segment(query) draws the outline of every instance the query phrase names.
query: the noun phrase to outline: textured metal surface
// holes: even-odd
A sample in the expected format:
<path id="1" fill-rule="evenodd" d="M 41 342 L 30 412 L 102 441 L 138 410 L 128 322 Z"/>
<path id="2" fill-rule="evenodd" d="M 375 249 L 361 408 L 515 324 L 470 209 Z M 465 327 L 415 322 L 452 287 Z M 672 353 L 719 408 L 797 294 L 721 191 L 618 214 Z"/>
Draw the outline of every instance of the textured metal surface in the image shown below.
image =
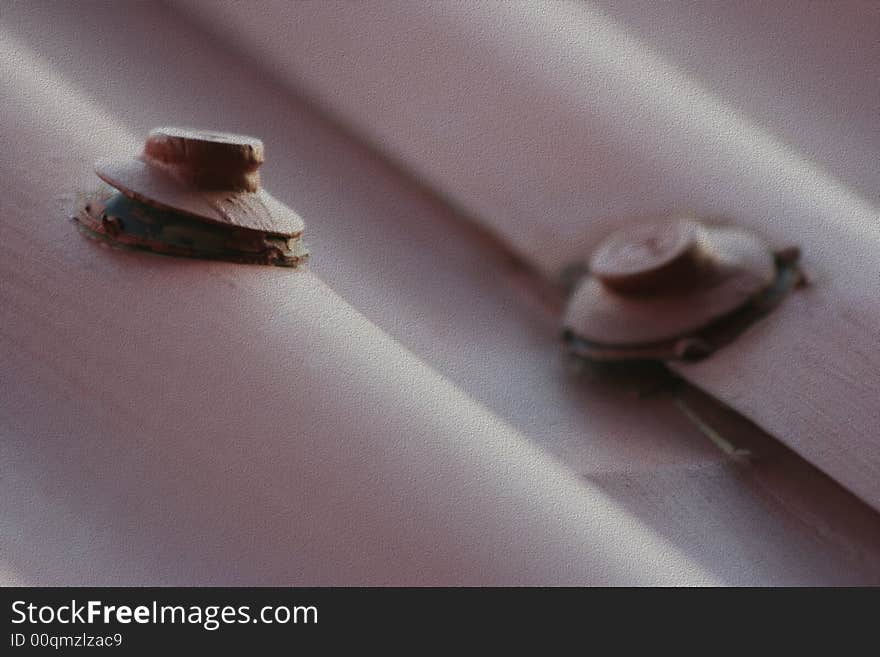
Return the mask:
<path id="1" fill-rule="evenodd" d="M 561 374 L 546 295 L 523 301 L 501 258 L 481 249 L 462 220 L 245 65 L 204 39 L 163 5 L 43 5 L 35 2 L 7 7 L 3 19 L 0 141 L 11 146 L 0 154 L 2 300 L 0 425 L 6 448 L 1 465 L 3 581 L 42 584 L 401 584 L 647 582 L 775 584 L 874 583 L 880 581 L 880 530 L 876 514 L 790 454 L 757 460 L 744 467 L 721 454 L 660 394 L 633 399 L 602 380 L 574 382 Z M 220 124 L 256 130 L 283 155 L 266 175 L 271 188 L 321 224 L 312 239 L 323 256 L 302 276 L 272 267 L 234 267 L 209 261 L 130 256 L 67 237 L 75 228 L 60 222 L 60 212 L 91 161 L 108 151 L 132 150 L 145 130 L 171 118 L 192 125 Z M 803 322 L 799 306 L 820 284 L 792 297 L 778 312 Z M 773 381 L 774 397 L 801 388 Z M 732 443 L 758 452 L 747 440 L 723 432 Z M 716 418 L 700 408 L 699 416 L 716 428 Z M 558 177 L 583 187 L 581 176 Z"/>

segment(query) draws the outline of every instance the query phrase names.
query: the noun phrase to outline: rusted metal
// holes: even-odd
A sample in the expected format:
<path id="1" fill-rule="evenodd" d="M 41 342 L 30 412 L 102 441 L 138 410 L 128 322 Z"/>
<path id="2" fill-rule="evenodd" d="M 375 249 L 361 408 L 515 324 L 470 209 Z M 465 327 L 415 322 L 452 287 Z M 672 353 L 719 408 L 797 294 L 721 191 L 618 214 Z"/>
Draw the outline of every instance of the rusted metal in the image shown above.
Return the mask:
<path id="1" fill-rule="evenodd" d="M 74 219 L 87 235 L 119 246 L 137 248 L 175 256 L 216 259 L 251 264 L 266 264 L 294 267 L 306 261 L 308 250 L 302 241 L 303 221 L 299 216 L 260 188 L 258 169 L 263 161 L 263 146 L 260 140 L 245 136 L 162 127 L 151 132 L 141 155 L 134 158 L 100 161 L 95 165 L 98 176 L 117 190 L 107 188 L 84 196 L 75 211 Z"/>
<path id="2" fill-rule="evenodd" d="M 176 213 L 162 210 L 131 199 L 120 193 L 107 190 L 84 196 L 78 205 L 74 218 L 87 236 L 119 246 L 146 250 L 176 256 L 222 260 L 231 262 L 296 267 L 308 257 L 308 251 L 299 238 L 286 238 L 243 229 L 225 228 Z"/>
<path id="3" fill-rule="evenodd" d="M 563 325 L 563 339 L 570 354 L 595 361 L 670 360 L 699 360 L 731 341 L 755 321 L 769 312 L 805 279 L 799 267 L 799 250 L 792 247 L 773 252 L 759 237 L 741 229 L 724 226 L 707 226 L 691 219 L 643 225 L 613 234 L 598 247 L 569 301 Z"/>

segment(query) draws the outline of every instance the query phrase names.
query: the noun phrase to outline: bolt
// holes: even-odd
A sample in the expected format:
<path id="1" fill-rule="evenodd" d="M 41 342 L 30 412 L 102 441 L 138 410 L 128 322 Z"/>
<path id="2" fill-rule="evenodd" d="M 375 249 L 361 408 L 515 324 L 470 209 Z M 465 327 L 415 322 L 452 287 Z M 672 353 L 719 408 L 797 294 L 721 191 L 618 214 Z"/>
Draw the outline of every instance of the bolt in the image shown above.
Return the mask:
<path id="1" fill-rule="evenodd" d="M 737 227 L 705 225 L 694 219 L 679 219 L 666 222 L 644 223 L 615 232 L 599 244 L 589 262 L 589 274 L 572 294 L 563 324 L 567 335 L 575 336 L 591 345 L 586 357 L 610 360 L 641 359 L 671 359 L 696 360 L 705 357 L 748 322 L 765 313 L 764 302 L 774 306 L 791 284 L 786 262 L 797 261 L 797 249 L 787 249 L 774 255 L 764 240 L 754 233 Z M 783 289 L 780 294 L 774 284 L 781 280 Z"/>
<path id="2" fill-rule="evenodd" d="M 114 207 L 113 216 L 104 217 L 96 212 L 87 212 L 83 220 L 89 229 L 107 238 L 156 252 L 195 257 L 208 257 L 295 267 L 308 253 L 301 241 L 304 225 L 302 218 L 260 187 L 259 169 L 264 160 L 264 148 L 261 140 L 246 136 L 176 128 L 159 128 L 151 131 L 139 156 L 102 159 L 95 164 L 96 175 L 120 192 L 101 200 L 106 208 Z M 253 245 L 261 240 L 284 241 L 285 248 L 269 252 L 266 257 L 253 255 Z M 223 253 L 217 250 L 217 239 L 223 239 Z M 195 225 L 203 221 L 204 228 Z"/>

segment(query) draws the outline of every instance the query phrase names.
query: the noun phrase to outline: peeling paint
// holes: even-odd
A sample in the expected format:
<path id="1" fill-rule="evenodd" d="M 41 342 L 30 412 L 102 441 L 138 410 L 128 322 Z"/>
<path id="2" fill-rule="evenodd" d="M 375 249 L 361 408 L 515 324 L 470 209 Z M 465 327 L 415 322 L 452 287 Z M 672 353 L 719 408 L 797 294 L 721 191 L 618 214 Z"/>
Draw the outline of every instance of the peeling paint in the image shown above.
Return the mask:
<path id="1" fill-rule="evenodd" d="M 284 237 L 253 230 L 219 225 L 198 220 L 179 213 L 160 209 L 137 201 L 111 189 L 107 188 L 90 194 L 83 194 L 78 201 L 73 218 L 86 235 L 118 246 L 145 250 L 176 256 L 213 259 L 242 263 L 296 267 L 304 263 L 310 253 L 300 237 Z"/>

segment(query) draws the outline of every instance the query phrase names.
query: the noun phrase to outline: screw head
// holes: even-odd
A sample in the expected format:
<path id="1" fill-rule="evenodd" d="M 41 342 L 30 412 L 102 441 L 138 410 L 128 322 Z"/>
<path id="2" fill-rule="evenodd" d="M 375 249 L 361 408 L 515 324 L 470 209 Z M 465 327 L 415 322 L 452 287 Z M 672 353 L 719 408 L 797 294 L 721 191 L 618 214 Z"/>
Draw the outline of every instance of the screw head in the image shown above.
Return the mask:
<path id="1" fill-rule="evenodd" d="M 680 289 L 691 285 L 700 274 L 701 264 L 706 259 L 703 250 L 703 233 L 701 225 L 695 220 L 681 219 L 672 221 L 642 224 L 615 232 L 602 242 L 591 257 L 589 268 L 591 273 L 608 288 L 626 294 L 652 294 Z"/>
<path id="2" fill-rule="evenodd" d="M 164 127 L 151 130 L 145 144 L 142 158 L 152 163 L 172 169 L 177 175 L 188 180 L 201 189 L 253 192 L 259 190 L 259 178 L 258 169 L 264 160 L 264 147 L 261 139 L 235 134 Z"/>

